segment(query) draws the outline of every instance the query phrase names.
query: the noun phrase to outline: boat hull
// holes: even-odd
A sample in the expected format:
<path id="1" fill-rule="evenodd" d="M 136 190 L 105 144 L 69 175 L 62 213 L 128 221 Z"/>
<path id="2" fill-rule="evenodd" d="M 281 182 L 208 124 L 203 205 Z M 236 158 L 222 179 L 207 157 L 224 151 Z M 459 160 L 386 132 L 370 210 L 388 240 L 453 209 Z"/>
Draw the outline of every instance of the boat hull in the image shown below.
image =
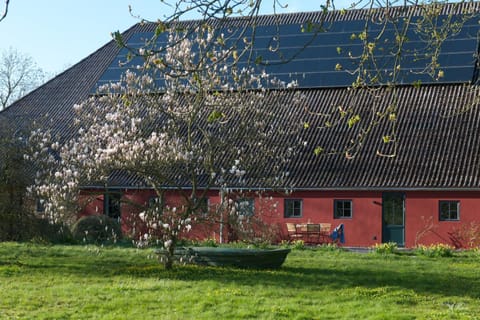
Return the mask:
<path id="1" fill-rule="evenodd" d="M 254 249 L 232 248 L 206 247 L 189 247 L 176 250 L 175 254 L 177 258 L 197 264 L 202 265 L 221 267 L 229 266 L 230 267 L 260 269 L 273 269 L 281 267 L 291 249 Z"/>

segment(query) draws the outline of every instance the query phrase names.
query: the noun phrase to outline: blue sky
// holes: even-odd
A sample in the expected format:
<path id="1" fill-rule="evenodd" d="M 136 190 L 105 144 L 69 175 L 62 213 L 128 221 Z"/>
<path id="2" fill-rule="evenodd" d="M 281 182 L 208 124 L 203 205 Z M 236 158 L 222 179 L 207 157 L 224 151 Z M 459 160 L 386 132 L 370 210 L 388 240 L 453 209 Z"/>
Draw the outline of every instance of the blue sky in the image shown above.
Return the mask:
<path id="1" fill-rule="evenodd" d="M 51 74 L 58 73 L 89 55 L 106 43 L 111 40 L 110 33 L 117 30 L 123 31 L 139 21 L 130 15 L 127 7 L 131 5 L 134 13 L 144 18 L 156 20 L 164 15 L 166 6 L 162 5 L 160 0 L 15 0 L 11 0 L 8 15 L 0 24 L 0 51 L 12 47 L 23 53 L 30 55 L 43 70 Z M 285 11 L 292 12 L 320 10 L 320 5 L 326 0 L 280 0 L 289 5 Z M 266 5 L 263 9 L 263 13 L 272 13 L 272 0 L 265 0 Z"/>

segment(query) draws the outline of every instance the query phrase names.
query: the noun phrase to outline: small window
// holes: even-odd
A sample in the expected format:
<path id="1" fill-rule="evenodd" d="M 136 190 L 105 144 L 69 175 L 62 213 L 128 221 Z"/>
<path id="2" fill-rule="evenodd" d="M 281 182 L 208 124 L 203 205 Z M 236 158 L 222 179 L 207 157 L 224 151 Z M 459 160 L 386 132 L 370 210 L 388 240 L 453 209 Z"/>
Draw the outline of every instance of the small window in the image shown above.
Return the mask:
<path id="1" fill-rule="evenodd" d="M 440 221 L 460 220 L 459 216 L 460 206 L 460 202 L 458 201 L 440 201 L 439 204 L 439 217 Z"/>
<path id="2" fill-rule="evenodd" d="M 104 196 L 104 214 L 112 218 L 116 219 L 120 219 L 121 215 L 121 193 L 113 192 L 109 193 L 105 193 Z"/>
<path id="3" fill-rule="evenodd" d="M 352 218 L 352 200 L 334 200 L 334 217 L 335 219 L 348 218 Z"/>
<path id="4" fill-rule="evenodd" d="M 284 218 L 302 217 L 302 200 L 298 199 L 285 199 L 284 204 Z"/>
<path id="5" fill-rule="evenodd" d="M 45 200 L 43 199 L 37 199 L 36 202 L 36 212 L 39 213 L 45 213 Z"/>
<path id="6" fill-rule="evenodd" d="M 238 199 L 236 202 L 236 208 L 239 216 L 247 216 L 249 217 L 254 215 L 254 199 L 252 198 L 241 198 L 243 199 Z"/>

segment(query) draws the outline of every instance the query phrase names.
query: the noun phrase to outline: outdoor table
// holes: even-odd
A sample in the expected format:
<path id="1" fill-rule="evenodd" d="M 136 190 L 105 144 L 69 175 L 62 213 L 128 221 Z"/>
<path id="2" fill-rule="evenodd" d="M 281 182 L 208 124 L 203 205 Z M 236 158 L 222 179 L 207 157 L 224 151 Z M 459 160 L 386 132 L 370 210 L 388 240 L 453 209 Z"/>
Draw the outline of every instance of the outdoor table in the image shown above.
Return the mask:
<path id="1" fill-rule="evenodd" d="M 313 243 L 317 244 L 321 242 L 320 240 L 321 232 L 320 224 L 316 223 L 302 223 L 300 224 L 296 224 L 296 228 L 297 234 L 301 234 L 305 239 L 305 241 L 309 243 Z"/>

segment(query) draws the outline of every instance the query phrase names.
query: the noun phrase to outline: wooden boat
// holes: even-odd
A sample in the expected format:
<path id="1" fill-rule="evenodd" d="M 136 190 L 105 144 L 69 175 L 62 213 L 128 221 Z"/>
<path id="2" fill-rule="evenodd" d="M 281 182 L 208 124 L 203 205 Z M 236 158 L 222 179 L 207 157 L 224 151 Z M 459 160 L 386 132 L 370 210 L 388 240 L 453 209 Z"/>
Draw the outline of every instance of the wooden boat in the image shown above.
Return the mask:
<path id="1" fill-rule="evenodd" d="M 201 265 L 216 266 L 229 266 L 241 268 L 264 269 L 271 269 L 278 268 L 282 265 L 291 249 L 256 249 L 236 248 L 214 247 L 189 247 L 187 248 L 180 248 L 175 251 L 175 255 L 177 259 Z"/>

